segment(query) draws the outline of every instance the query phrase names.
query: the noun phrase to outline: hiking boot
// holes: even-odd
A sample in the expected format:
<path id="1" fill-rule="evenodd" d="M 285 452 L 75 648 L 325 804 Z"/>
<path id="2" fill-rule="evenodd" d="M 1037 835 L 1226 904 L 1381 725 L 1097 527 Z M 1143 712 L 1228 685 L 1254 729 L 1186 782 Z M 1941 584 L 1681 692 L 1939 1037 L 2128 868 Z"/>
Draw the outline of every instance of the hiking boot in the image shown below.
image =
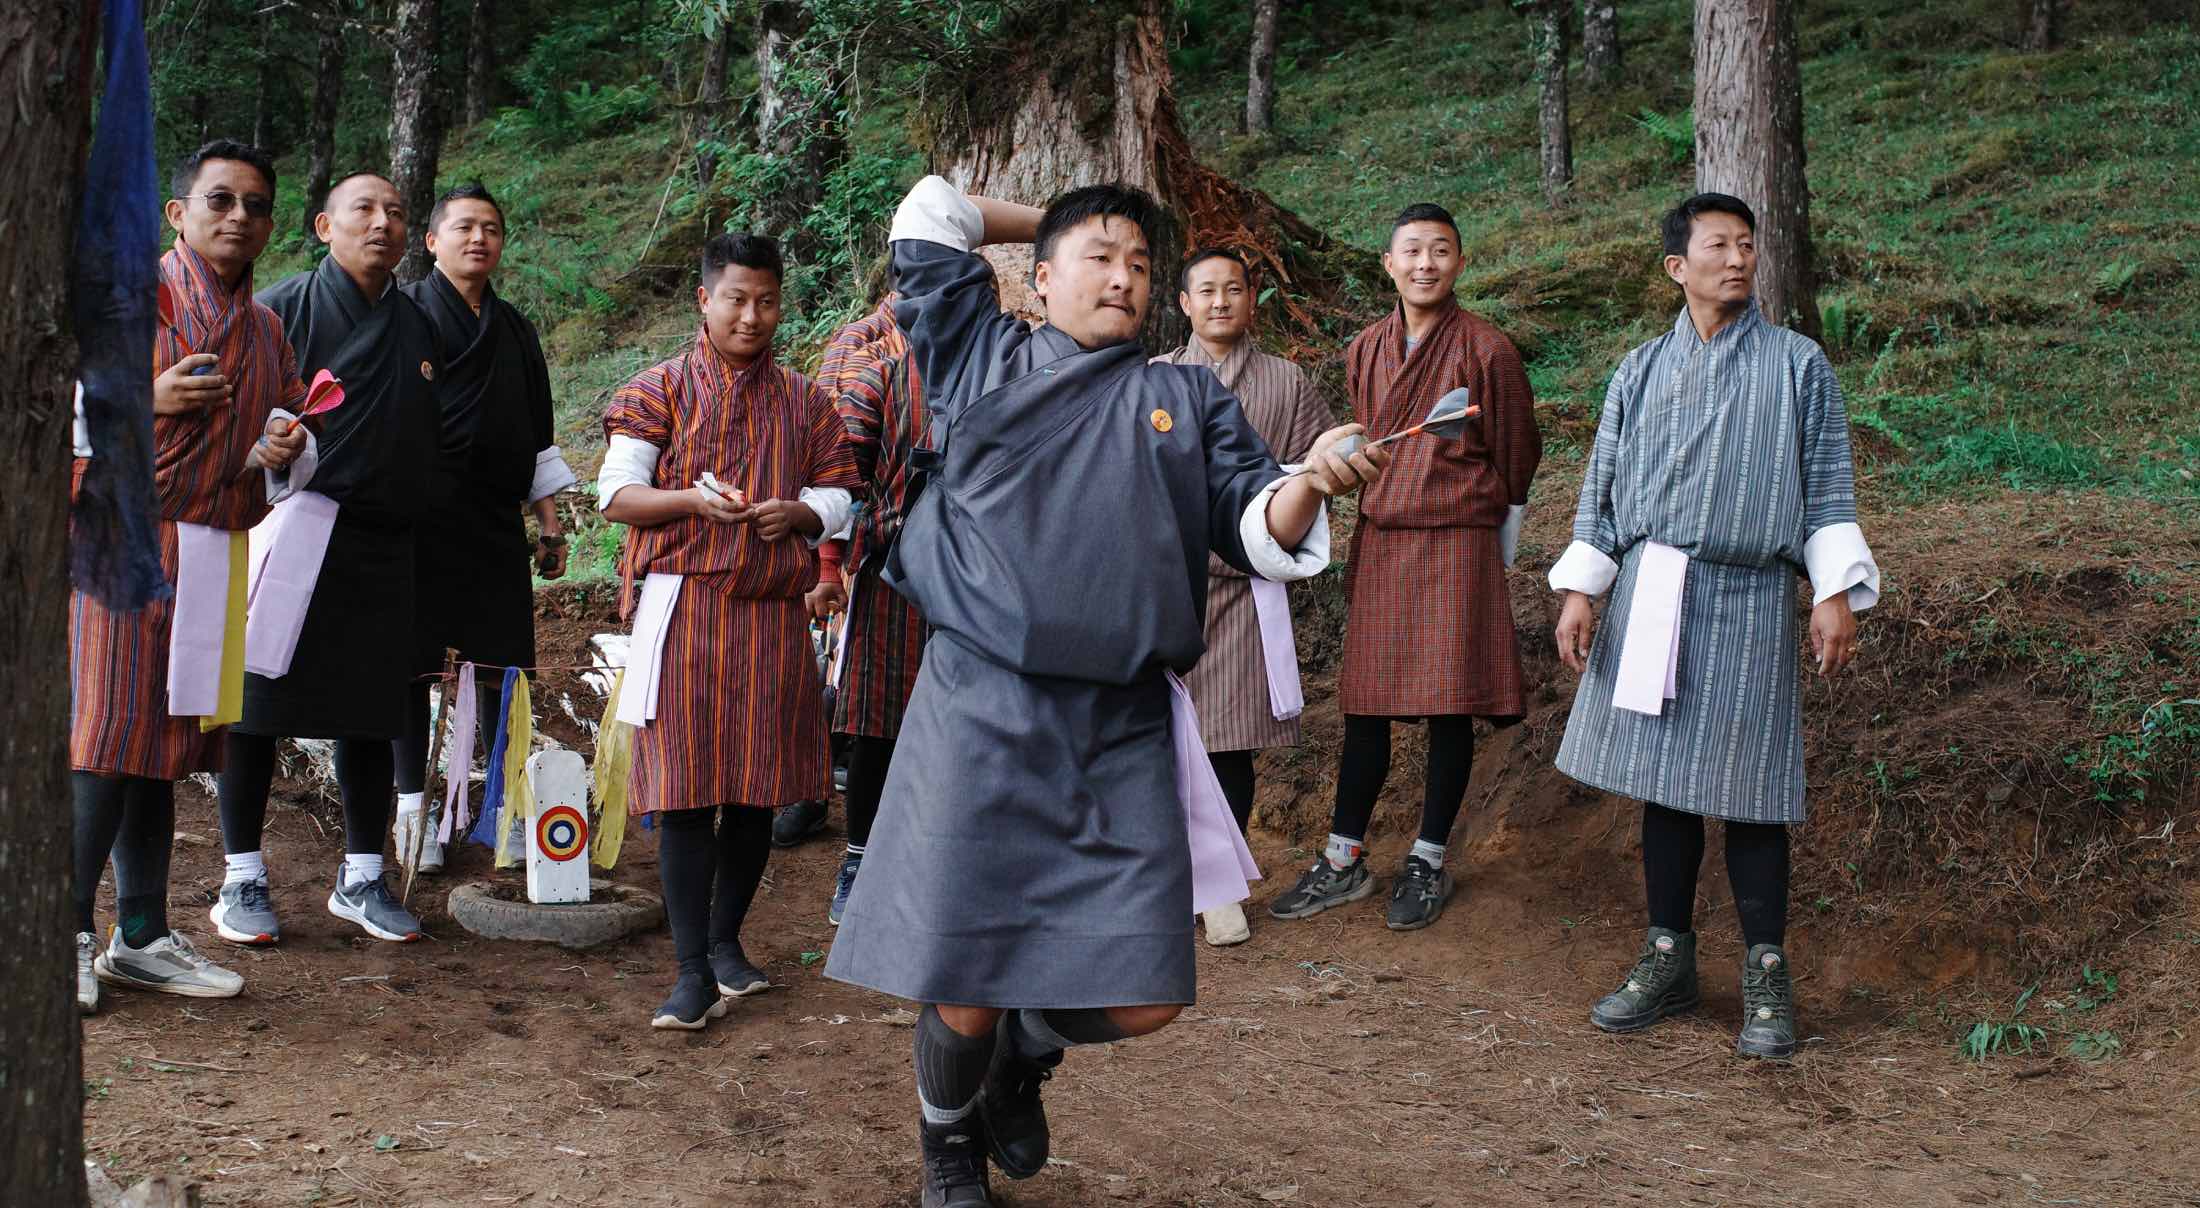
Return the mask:
<path id="1" fill-rule="evenodd" d="M 974 1116 L 951 1124 L 920 1123 L 923 1162 L 922 1208 L 992 1208 L 984 1142 L 980 1134 L 980 1121 Z"/>
<path id="2" fill-rule="evenodd" d="M 858 875 L 863 856 L 855 854 L 849 854 L 844 856 L 837 879 L 836 888 L 829 907 L 828 918 L 831 925 L 836 927 L 841 924 L 852 889 Z"/>
<path id="3" fill-rule="evenodd" d="M 1783 948 L 1773 945 L 1755 945 L 1748 950 L 1741 981 L 1744 1016 L 1736 1047 L 1740 1055 L 1784 1060 L 1792 1056 L 1797 1045 L 1792 982 Z"/>
<path id="4" fill-rule="evenodd" d="M 1389 904 L 1386 923 L 1391 930 L 1406 931 L 1424 928 L 1437 921 L 1456 886 L 1454 876 L 1441 868 L 1432 867 L 1420 857 L 1408 856 L 1403 871 L 1394 884 Z"/>
<path id="5" fill-rule="evenodd" d="M 710 1019 L 722 1017 L 728 1012 L 728 1003 L 712 980 L 699 972 L 683 971 L 669 997 L 654 1013 L 651 1022 L 652 1028 L 696 1031 L 704 1028 Z"/>
<path id="6" fill-rule="evenodd" d="M 399 812 L 396 816 L 394 830 L 395 849 L 401 862 L 411 862 L 415 842 L 419 843 L 419 863 L 416 872 L 423 875 L 440 874 L 446 861 L 444 845 L 437 837 L 440 821 L 435 812 L 424 810 L 416 813 Z"/>
<path id="7" fill-rule="evenodd" d="M 998 1028 L 996 1049 L 979 1102 L 989 1151 L 995 1164 L 1011 1179 L 1027 1179 L 1045 1169 L 1050 1148 L 1050 1135 L 1040 1091 L 1062 1061 L 1063 1053 L 1060 1049 L 1034 1059 L 1017 1051 L 1012 1031 L 1013 1012 L 1004 1014 Z"/>
<path id="8" fill-rule="evenodd" d="M 221 887 L 217 901 L 210 910 L 209 916 L 221 939 L 240 944 L 264 945 L 276 943 L 280 938 L 280 928 L 271 904 L 268 879 L 264 875 L 249 880 L 225 882 Z"/>
<path id="9" fill-rule="evenodd" d="M 96 1012 L 100 996 L 99 981 L 95 973 L 94 963 L 98 948 L 96 938 L 89 932 L 78 932 L 77 937 L 76 992 L 80 1013 L 88 1015 Z"/>
<path id="10" fill-rule="evenodd" d="M 1696 938 L 1693 932 L 1681 933 L 1652 926 L 1648 931 L 1645 946 L 1622 986 L 1593 1005 L 1590 1020 L 1606 1032 L 1625 1033 L 1647 1028 L 1666 1017 L 1692 1010 L 1701 1003 L 1695 955 Z"/>
<path id="11" fill-rule="evenodd" d="M 241 975 L 221 967 L 199 953 L 182 934 L 171 931 L 138 950 L 128 946 L 117 927 L 108 947 L 96 957 L 92 967 L 99 981 L 182 996 L 216 998 L 237 996 L 245 985 Z"/>
<path id="12" fill-rule="evenodd" d="M 1223 906 L 1212 908 L 1202 914 L 1206 942 L 1213 946 L 1227 946 L 1246 942 L 1250 937 L 1250 929 L 1241 903 L 1233 903 Z"/>
<path id="13" fill-rule="evenodd" d="M 1269 907 L 1269 914 L 1278 919 L 1302 919 L 1368 896 L 1376 888 L 1363 856 L 1343 870 L 1334 869 L 1325 857 L 1319 857 L 1293 888 L 1276 898 Z"/>
<path id="14" fill-rule="evenodd" d="M 327 908 L 332 915 L 355 923 L 373 937 L 394 942 L 409 942 L 420 938 L 419 921 L 401 905 L 390 891 L 384 877 L 353 879 L 348 869 L 340 865 L 336 885 L 327 902 Z"/>
<path id="15" fill-rule="evenodd" d="M 718 992 L 725 997 L 744 997 L 771 989 L 768 977 L 745 956 L 745 952 L 737 941 L 714 942 L 710 947 L 709 964 L 715 979 Z"/>
<path id="16" fill-rule="evenodd" d="M 792 848 L 822 831 L 827 823 L 828 804 L 822 800 L 799 802 L 780 808 L 773 819 L 771 841 L 775 847 Z"/>

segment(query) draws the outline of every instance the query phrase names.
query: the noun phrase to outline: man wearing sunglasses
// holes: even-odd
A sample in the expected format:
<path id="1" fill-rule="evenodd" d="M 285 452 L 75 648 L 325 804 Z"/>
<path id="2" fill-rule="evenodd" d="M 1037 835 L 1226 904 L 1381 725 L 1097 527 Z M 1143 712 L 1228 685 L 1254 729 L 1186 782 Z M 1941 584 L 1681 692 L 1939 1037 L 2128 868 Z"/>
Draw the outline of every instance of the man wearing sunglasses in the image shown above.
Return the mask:
<path id="1" fill-rule="evenodd" d="M 96 1010 L 102 983 L 197 997 L 233 997 L 244 979 L 208 960 L 167 923 L 167 895 L 174 828 L 174 780 L 220 767 L 228 703 L 241 691 L 242 662 L 223 659 L 231 562 L 242 563 L 243 534 L 313 473 L 312 437 L 292 419 L 306 393 L 276 317 L 252 297 L 252 267 L 271 236 L 275 171 L 264 151 L 219 139 L 185 156 L 174 172 L 165 214 L 177 240 L 160 261 L 161 316 L 153 347 L 155 474 L 162 562 L 175 593 L 134 612 L 111 612 L 90 596 L 71 593 L 73 836 L 80 1010 Z M 115 866 L 117 923 L 103 950 L 94 936 L 94 895 L 111 852 Z M 78 436 L 78 476 L 95 452 Z"/>
<path id="2" fill-rule="evenodd" d="M 439 458 L 441 411 L 435 385 L 441 369 L 432 326 L 414 302 L 395 287 L 393 273 L 406 245 L 407 216 L 393 183 L 368 171 L 337 181 L 314 225 L 330 253 L 317 267 L 271 286 L 259 297 L 278 317 L 304 377 L 326 370 L 342 383 L 343 404 L 318 418 L 320 462 L 311 499 L 292 502 L 270 544 L 269 565 L 312 585 L 291 657 L 280 675 L 246 674 L 241 719 L 230 731 L 218 790 L 228 870 L 213 916 L 221 936 L 235 943 L 266 944 L 280 937 L 260 841 L 279 736 L 335 739 L 335 768 L 343 805 L 346 853 L 326 905 L 331 913 L 386 941 L 417 939 L 420 926 L 387 889 L 382 868 L 393 787 L 393 742 L 403 732 L 406 688 L 412 665 L 415 524 L 427 514 Z M 291 533 L 311 531 L 317 551 L 292 554 Z"/>

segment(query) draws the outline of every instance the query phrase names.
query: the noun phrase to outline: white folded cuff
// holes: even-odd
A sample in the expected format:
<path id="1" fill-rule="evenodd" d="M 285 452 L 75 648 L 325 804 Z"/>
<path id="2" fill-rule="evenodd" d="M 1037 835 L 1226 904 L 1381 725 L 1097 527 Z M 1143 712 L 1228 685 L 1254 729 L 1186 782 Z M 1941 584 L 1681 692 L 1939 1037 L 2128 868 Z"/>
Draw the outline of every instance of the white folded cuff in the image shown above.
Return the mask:
<path id="1" fill-rule="evenodd" d="M 316 436 L 308 429 L 305 446 L 289 465 L 280 470 L 262 467 L 266 501 L 271 505 L 278 503 L 301 491 L 307 490 L 318 465 L 318 444 Z M 273 408 L 269 417 L 297 422 L 300 418 L 284 408 Z"/>
<path id="2" fill-rule="evenodd" d="M 1288 582 L 1309 578 L 1327 569 L 1330 561 L 1331 541 L 1326 501 L 1322 503 L 1311 526 L 1295 552 L 1285 551 L 1269 530 L 1267 512 L 1271 499 L 1289 477 L 1288 473 L 1264 486 L 1241 515 L 1239 536 L 1250 566 L 1257 576 L 1271 581 Z M 1285 471 L 1296 470 L 1297 466 L 1286 466 Z"/>
<path id="3" fill-rule="evenodd" d="M 573 486 L 577 481 L 577 476 L 563 458 L 560 447 L 553 445 L 539 452 L 536 459 L 533 480 L 527 500 L 532 504 Z"/>
<path id="4" fill-rule="evenodd" d="M 655 467 L 661 452 L 659 447 L 635 437 L 623 435 L 611 435 L 596 479 L 598 510 L 608 509 L 619 490 L 632 485 L 650 486 L 653 481 Z"/>
<path id="5" fill-rule="evenodd" d="M 1859 525 L 1852 521 L 1824 526 L 1807 539 L 1804 549 L 1805 568 L 1812 583 L 1814 605 L 1845 591 L 1852 611 L 1862 611 L 1873 606 L 1880 596 L 1881 574 Z"/>
<path id="6" fill-rule="evenodd" d="M 1602 596 L 1616 579 L 1619 567 L 1613 559 L 1590 544 L 1577 540 L 1572 542 L 1549 572 L 1548 583 L 1554 591 L 1576 591 L 1592 597 Z"/>
<path id="7" fill-rule="evenodd" d="M 1520 532 L 1524 522 L 1526 508 L 1524 504 L 1509 505 L 1506 518 L 1502 523 L 1499 533 L 1503 566 L 1510 568 L 1515 564 Z"/>
<path id="8" fill-rule="evenodd" d="M 898 207 L 890 228 L 889 241 L 916 240 L 943 245 L 961 252 L 969 252 L 984 241 L 984 221 L 982 212 L 965 194 L 940 176 L 930 174 L 918 182 Z"/>
<path id="9" fill-rule="evenodd" d="M 798 502 L 805 504 L 819 517 L 822 526 L 817 537 L 805 537 L 806 542 L 813 548 L 827 540 L 844 539 L 848 534 L 852 513 L 852 495 L 847 489 L 834 487 L 802 487 L 798 492 Z"/>
<path id="10" fill-rule="evenodd" d="M 84 390 L 80 380 L 75 383 L 74 400 L 74 412 L 72 426 L 72 452 L 75 457 L 89 457 L 94 454 L 89 440 L 88 422 L 83 409 Z"/>

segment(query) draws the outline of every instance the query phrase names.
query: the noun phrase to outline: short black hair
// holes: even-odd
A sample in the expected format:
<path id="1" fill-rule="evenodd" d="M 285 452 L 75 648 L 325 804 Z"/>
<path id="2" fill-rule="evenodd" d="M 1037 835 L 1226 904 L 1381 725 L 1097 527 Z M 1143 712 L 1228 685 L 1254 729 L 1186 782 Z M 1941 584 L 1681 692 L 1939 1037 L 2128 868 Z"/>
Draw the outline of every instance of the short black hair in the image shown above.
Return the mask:
<path id="1" fill-rule="evenodd" d="M 1390 240 L 1394 242 L 1398 230 L 1409 224 L 1427 222 L 1440 223 L 1451 230 L 1455 244 L 1460 242 L 1459 228 L 1451 213 L 1443 207 L 1434 203 L 1422 202 L 1407 206 L 1394 219 Z"/>
<path id="2" fill-rule="evenodd" d="M 245 163 L 255 168 L 266 179 L 271 199 L 276 187 L 277 177 L 272 158 L 258 146 L 236 140 L 222 138 L 209 141 L 182 156 L 176 163 L 171 179 L 171 196 L 180 199 L 190 194 L 205 163 L 215 160 L 227 160 Z"/>
<path id="3" fill-rule="evenodd" d="M 331 181 L 327 191 L 320 200 L 318 212 L 326 212 L 327 200 L 334 196 L 341 188 L 352 180 L 362 178 L 372 178 L 380 180 L 395 188 L 395 182 L 388 176 L 381 172 L 369 169 L 362 169 L 349 172 Z"/>
<path id="4" fill-rule="evenodd" d="M 736 265 L 771 273 L 777 282 L 784 283 L 784 263 L 779 243 L 771 237 L 747 232 L 722 232 L 705 241 L 701 259 L 701 283 L 705 289 L 711 288 L 728 267 Z"/>
<path id="5" fill-rule="evenodd" d="M 1679 203 L 1662 216 L 1660 226 L 1663 255 L 1686 256 L 1694 219 L 1705 213 L 1726 213 L 1740 217 L 1753 233 L 1756 226 L 1754 213 L 1747 203 L 1732 195 L 1706 192 L 1698 194 Z"/>
<path id="6" fill-rule="evenodd" d="M 505 221 L 502 208 L 484 184 L 477 180 L 457 186 L 438 197 L 431 210 L 426 229 L 432 231 L 438 227 L 449 203 L 460 200 L 473 200 L 487 203 L 495 210 L 500 224 Z"/>
<path id="7" fill-rule="evenodd" d="M 1214 259 L 1224 259 L 1239 266 L 1249 287 L 1252 281 L 1252 270 L 1244 257 L 1234 250 L 1216 247 L 1203 247 L 1194 250 L 1186 257 L 1180 270 L 1178 287 L 1180 293 L 1188 292 L 1189 271 L 1200 263 Z"/>
<path id="8" fill-rule="evenodd" d="M 1082 187 L 1057 196 L 1045 209 L 1034 240 L 1034 265 L 1051 258 L 1057 241 L 1063 233 L 1095 217 L 1120 217 L 1135 224 L 1145 239 L 1150 253 L 1159 246 L 1163 232 L 1164 213 L 1158 202 L 1143 190 L 1120 182 Z"/>

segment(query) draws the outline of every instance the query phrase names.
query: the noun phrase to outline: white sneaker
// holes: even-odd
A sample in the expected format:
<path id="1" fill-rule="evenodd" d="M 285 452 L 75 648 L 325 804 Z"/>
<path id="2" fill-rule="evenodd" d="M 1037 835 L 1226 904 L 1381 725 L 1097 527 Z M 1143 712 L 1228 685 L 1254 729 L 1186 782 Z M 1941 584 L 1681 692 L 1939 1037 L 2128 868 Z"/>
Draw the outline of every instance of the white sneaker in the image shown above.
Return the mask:
<path id="1" fill-rule="evenodd" d="M 172 994 L 195 997 L 233 997 L 241 992 L 245 979 L 198 954 L 185 936 L 172 931 L 138 950 L 128 947 L 117 928 L 107 949 L 94 959 L 94 971 L 100 981 Z"/>
<path id="2" fill-rule="evenodd" d="M 78 932 L 77 938 L 76 989 L 78 1006 L 82 1014 L 92 1014 L 97 1010 L 100 996 L 99 982 L 94 970 L 94 961 L 99 947 L 96 939 L 90 932 Z"/>
<path id="3" fill-rule="evenodd" d="M 1249 925 L 1241 904 L 1233 903 L 1228 905 L 1210 909 L 1201 916 L 1204 922 L 1206 943 L 1215 946 L 1226 946 L 1246 942 L 1250 937 Z"/>
<path id="4" fill-rule="evenodd" d="M 434 832 L 439 829 L 439 819 L 427 811 L 415 813 L 400 812 L 396 815 L 393 836 L 399 861 L 409 864 L 412 859 L 416 840 L 420 846 L 417 872 L 424 875 L 440 873 L 444 869 L 445 856 L 444 847 Z M 428 833 L 420 835 L 424 828 Z"/>

